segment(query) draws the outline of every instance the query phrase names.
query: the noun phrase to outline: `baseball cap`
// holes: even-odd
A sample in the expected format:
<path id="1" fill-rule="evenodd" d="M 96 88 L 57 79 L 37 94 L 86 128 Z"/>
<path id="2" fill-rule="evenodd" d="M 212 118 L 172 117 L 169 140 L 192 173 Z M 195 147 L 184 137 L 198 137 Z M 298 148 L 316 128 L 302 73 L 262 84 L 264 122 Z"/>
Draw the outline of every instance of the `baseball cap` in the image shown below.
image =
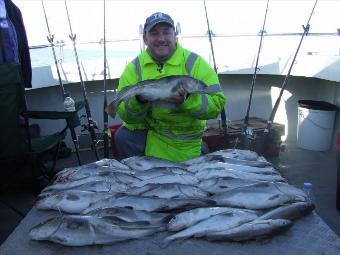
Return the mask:
<path id="1" fill-rule="evenodd" d="M 169 24 L 173 29 L 174 27 L 174 22 L 171 17 L 167 14 L 159 12 L 157 12 L 148 17 L 145 22 L 144 27 L 144 33 L 150 31 L 156 24 L 161 23 L 165 23 Z"/>

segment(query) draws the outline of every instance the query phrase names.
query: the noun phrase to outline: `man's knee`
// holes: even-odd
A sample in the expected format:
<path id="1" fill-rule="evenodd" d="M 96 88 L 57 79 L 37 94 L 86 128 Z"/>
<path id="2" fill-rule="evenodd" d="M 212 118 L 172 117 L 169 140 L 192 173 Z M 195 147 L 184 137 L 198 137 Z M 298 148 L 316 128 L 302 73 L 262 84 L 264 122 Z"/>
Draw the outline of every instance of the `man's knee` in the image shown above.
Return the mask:
<path id="1" fill-rule="evenodd" d="M 127 129 L 123 126 L 122 126 L 115 132 L 114 137 L 114 141 L 117 146 L 123 142 L 125 138 L 124 137 L 124 129 Z"/>
<path id="2" fill-rule="evenodd" d="M 201 151 L 201 155 L 208 154 L 209 152 L 209 148 L 207 144 L 203 141 L 202 140 Z"/>
<path id="3" fill-rule="evenodd" d="M 147 131 L 143 130 L 131 131 L 124 127 L 123 126 L 117 130 L 114 136 L 114 140 L 119 156 L 120 159 L 129 157 L 134 156 L 139 156 L 144 155 L 145 146 Z"/>

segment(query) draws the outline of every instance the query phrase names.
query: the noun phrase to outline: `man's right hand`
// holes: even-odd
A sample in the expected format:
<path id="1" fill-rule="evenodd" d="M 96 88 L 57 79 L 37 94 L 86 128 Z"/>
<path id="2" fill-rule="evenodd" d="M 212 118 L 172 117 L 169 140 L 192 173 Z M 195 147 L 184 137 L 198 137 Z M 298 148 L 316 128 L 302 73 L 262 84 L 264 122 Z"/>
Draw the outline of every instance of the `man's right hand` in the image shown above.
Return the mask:
<path id="1" fill-rule="evenodd" d="M 139 95 L 136 95 L 136 100 L 141 103 L 147 103 L 148 99 L 147 101 L 143 96 Z"/>

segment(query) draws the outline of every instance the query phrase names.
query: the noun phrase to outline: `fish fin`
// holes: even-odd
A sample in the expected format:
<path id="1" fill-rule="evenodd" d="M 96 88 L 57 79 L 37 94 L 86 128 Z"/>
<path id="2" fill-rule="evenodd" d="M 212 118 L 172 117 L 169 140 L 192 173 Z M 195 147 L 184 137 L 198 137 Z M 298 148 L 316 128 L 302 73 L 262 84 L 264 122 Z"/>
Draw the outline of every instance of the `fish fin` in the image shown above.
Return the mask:
<path id="1" fill-rule="evenodd" d="M 221 240 L 221 239 L 217 237 L 219 236 L 214 235 L 206 235 L 205 238 L 206 240 L 211 241 Z"/>
<path id="2" fill-rule="evenodd" d="M 264 188 L 269 186 L 269 182 L 259 182 L 254 184 L 253 183 L 253 187 L 260 188 L 260 187 L 264 187 Z"/>
<path id="3" fill-rule="evenodd" d="M 166 238 L 159 244 L 159 246 L 161 249 L 165 249 L 167 247 L 169 247 L 167 246 L 171 243 L 172 239 Z"/>
<path id="4" fill-rule="evenodd" d="M 128 208 L 126 209 L 134 210 L 134 207 L 132 206 L 125 206 L 122 208 Z"/>
<path id="5" fill-rule="evenodd" d="M 279 194 L 276 194 L 268 198 L 268 200 L 274 200 L 280 196 Z"/>
<path id="6" fill-rule="evenodd" d="M 170 210 L 173 208 L 171 208 L 167 205 L 163 205 L 159 207 L 156 211 L 161 212 Z"/>
<path id="7" fill-rule="evenodd" d="M 164 223 L 169 223 L 171 219 L 175 216 L 174 214 L 170 214 L 166 216 L 162 219 L 163 224 Z"/>
<path id="8" fill-rule="evenodd" d="M 222 189 L 225 189 L 230 188 L 228 186 L 224 185 L 219 185 L 218 187 Z"/>
<path id="9" fill-rule="evenodd" d="M 115 193 L 114 196 L 116 198 L 118 198 L 126 196 L 126 193 L 122 192 L 117 192 L 119 193 Z"/>
<path id="10" fill-rule="evenodd" d="M 217 205 L 217 202 L 215 200 L 209 199 L 203 199 L 203 200 L 207 205 L 208 206 L 213 206 Z"/>

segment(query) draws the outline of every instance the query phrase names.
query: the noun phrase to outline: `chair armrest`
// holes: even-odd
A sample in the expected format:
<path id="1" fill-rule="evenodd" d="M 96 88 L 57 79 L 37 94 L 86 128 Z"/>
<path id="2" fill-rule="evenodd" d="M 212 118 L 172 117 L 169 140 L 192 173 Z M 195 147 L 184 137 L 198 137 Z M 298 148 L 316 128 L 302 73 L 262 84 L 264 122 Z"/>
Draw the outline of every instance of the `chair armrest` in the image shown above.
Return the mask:
<path id="1" fill-rule="evenodd" d="M 75 113 L 76 113 L 85 106 L 83 101 L 79 101 L 75 103 L 75 105 L 76 111 L 72 112 L 60 111 L 26 111 L 22 113 L 23 116 L 28 118 L 37 119 L 50 119 L 54 120 L 59 119 L 68 119 L 73 117 Z"/>
<path id="2" fill-rule="evenodd" d="M 76 111 L 72 112 L 60 111 L 26 111 L 22 113 L 23 116 L 27 118 L 36 119 L 47 119 L 52 120 L 65 119 L 67 123 L 66 129 L 68 127 L 72 129 L 80 125 L 81 124 L 79 119 L 78 112 L 78 111 L 82 109 L 85 105 L 84 101 L 77 101 L 75 104 Z"/>
<path id="3" fill-rule="evenodd" d="M 35 119 L 66 119 L 71 117 L 75 112 L 71 112 L 53 111 L 26 111 L 21 114 L 25 117 Z"/>

